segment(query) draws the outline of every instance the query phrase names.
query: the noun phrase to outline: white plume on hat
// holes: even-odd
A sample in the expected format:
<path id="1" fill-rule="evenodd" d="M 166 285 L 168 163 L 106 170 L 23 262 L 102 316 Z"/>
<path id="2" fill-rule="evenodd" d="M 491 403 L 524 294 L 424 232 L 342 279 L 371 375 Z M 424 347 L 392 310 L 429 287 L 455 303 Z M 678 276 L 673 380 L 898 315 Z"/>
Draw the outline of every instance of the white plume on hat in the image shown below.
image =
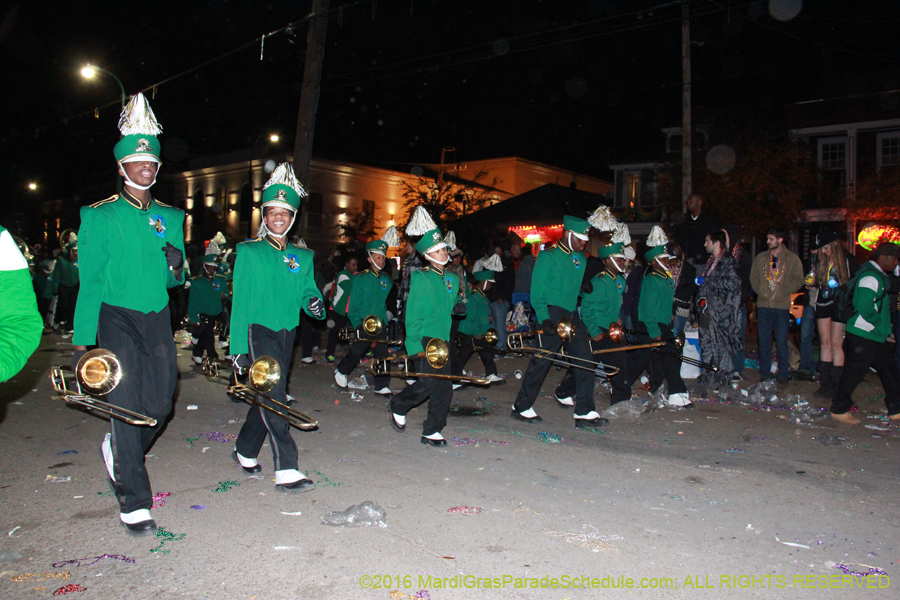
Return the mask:
<path id="1" fill-rule="evenodd" d="M 668 239 L 665 234 L 663 230 L 660 226 L 656 225 L 651 231 L 647 239 L 646 244 L 649 247 L 654 247 L 664 245 L 668 243 Z"/>
<path id="2" fill-rule="evenodd" d="M 632 243 L 629 230 L 627 224 L 620 222 L 615 226 L 615 231 L 611 238 L 610 242 L 614 244 L 617 243 L 622 243 L 625 247 Z"/>
<path id="3" fill-rule="evenodd" d="M 226 243 L 226 239 L 222 232 L 217 232 L 216 236 L 213 237 L 207 247 L 207 254 L 221 254 L 222 250 L 221 247 Z"/>
<path id="4" fill-rule="evenodd" d="M 296 178 L 293 168 L 289 163 L 280 163 L 273 171 L 268 181 L 264 184 L 263 189 L 264 190 L 273 185 L 280 184 L 290 187 L 302 198 L 307 197 L 307 192 Z"/>
<path id="5" fill-rule="evenodd" d="M 395 226 L 389 226 L 381 238 L 381 240 L 386 242 L 389 247 L 398 247 L 400 244 L 400 236 L 399 232 Z"/>
<path id="6" fill-rule="evenodd" d="M 502 262 L 500 256 L 495 254 L 488 259 L 483 263 L 485 270 L 490 270 L 496 272 L 503 272 L 503 267 Z"/>
<path id="7" fill-rule="evenodd" d="M 456 242 L 456 237 L 454 231 L 448 231 L 446 235 L 444 236 L 443 240 L 447 245 L 450 251 L 454 251 L 457 249 Z"/>
<path id="8" fill-rule="evenodd" d="M 617 221 L 611 214 L 607 205 L 600 205 L 587 219 L 591 226 L 600 231 L 603 232 L 613 231 L 617 225 Z"/>
<path id="9" fill-rule="evenodd" d="M 420 236 L 437 228 L 437 226 L 427 211 L 423 206 L 417 206 L 406 229 L 407 235 L 414 236 Z"/>
<path id="10" fill-rule="evenodd" d="M 142 93 L 135 94 L 121 112 L 118 127 L 123 136 L 136 134 L 157 136 L 162 133 L 162 128 L 157 121 L 155 116 L 146 99 Z"/>

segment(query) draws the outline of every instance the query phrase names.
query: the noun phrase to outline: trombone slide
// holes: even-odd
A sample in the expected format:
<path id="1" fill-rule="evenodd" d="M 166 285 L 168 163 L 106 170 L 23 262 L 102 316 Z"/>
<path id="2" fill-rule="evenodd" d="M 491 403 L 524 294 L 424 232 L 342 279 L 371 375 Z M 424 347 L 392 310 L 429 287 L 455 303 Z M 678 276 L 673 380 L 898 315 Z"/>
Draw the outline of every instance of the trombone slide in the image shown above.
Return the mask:
<path id="1" fill-rule="evenodd" d="M 301 430 L 312 430 L 318 427 L 318 422 L 310 417 L 300 412 L 289 407 L 285 404 L 263 394 L 258 395 L 286 410 L 286 414 L 260 401 L 257 396 L 258 392 L 247 386 L 242 384 L 237 384 L 228 388 L 228 392 L 243 401 L 255 406 L 257 406 L 274 413 L 285 419 L 290 425 Z"/>

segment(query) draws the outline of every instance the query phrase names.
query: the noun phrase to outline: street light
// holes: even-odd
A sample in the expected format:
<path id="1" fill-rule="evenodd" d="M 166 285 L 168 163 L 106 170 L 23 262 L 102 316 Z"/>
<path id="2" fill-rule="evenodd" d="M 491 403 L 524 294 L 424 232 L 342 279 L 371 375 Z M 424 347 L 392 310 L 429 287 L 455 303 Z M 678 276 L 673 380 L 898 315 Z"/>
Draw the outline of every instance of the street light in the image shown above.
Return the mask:
<path id="1" fill-rule="evenodd" d="M 277 143 L 279 140 L 279 136 L 273 133 L 269 134 L 263 133 L 257 137 L 250 151 L 250 155 L 248 163 L 248 182 L 250 193 L 249 201 L 252 208 L 253 201 L 253 193 L 252 168 L 253 159 L 256 148 L 259 142 L 262 138 L 268 136 L 269 143 Z M 252 224 L 252 209 L 251 212 L 251 216 L 248 223 L 248 226 L 250 230 L 249 237 L 253 237 Z"/>
<path id="2" fill-rule="evenodd" d="M 37 184 L 32 182 L 28 184 L 28 188 L 32 191 L 35 191 L 37 188 Z"/>
<path id="3" fill-rule="evenodd" d="M 126 95 L 124 87 L 120 79 L 113 73 L 105 69 L 89 64 L 81 69 L 81 75 L 87 79 L 92 79 L 96 76 L 97 72 L 102 72 L 112 77 L 116 81 L 120 88 L 121 94 L 121 103 L 123 108 L 126 103 Z"/>

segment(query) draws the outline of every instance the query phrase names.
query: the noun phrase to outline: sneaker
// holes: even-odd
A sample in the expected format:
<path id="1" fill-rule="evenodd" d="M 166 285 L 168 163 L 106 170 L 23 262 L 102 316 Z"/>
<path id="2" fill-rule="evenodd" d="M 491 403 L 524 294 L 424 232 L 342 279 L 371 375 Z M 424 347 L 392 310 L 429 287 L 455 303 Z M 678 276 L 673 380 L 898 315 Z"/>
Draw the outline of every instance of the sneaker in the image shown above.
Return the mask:
<path id="1" fill-rule="evenodd" d="M 326 358 L 326 360 L 327 364 L 332 365 L 335 363 L 336 359 L 334 355 L 328 355 Z"/>
<path id="2" fill-rule="evenodd" d="M 486 376 L 486 380 L 487 379 L 489 383 L 494 383 L 503 381 L 503 380 L 499 375 L 495 374 L 491 374 Z"/>
<path id="3" fill-rule="evenodd" d="M 393 393 L 389 387 L 383 387 L 383 388 L 375 390 L 375 393 L 381 395 L 389 396 Z"/>
<path id="4" fill-rule="evenodd" d="M 336 369 L 334 372 L 334 378 L 335 382 L 339 388 L 348 388 L 348 377 Z"/>
<path id="5" fill-rule="evenodd" d="M 746 378 L 739 372 L 734 372 L 731 377 L 731 382 L 734 383 L 739 383 L 746 380 Z"/>
<path id="6" fill-rule="evenodd" d="M 311 356 L 307 356 L 309 357 L 304 357 L 300 360 L 306 364 L 310 364 L 315 363 L 315 358 Z"/>
<path id="7" fill-rule="evenodd" d="M 364 390 L 368 388 L 368 384 L 363 374 L 357 378 L 348 382 L 347 387 L 351 389 Z"/>
<path id="8" fill-rule="evenodd" d="M 199 365 L 202 364 L 203 360 L 201 357 L 192 355 L 192 359 L 194 363 Z"/>

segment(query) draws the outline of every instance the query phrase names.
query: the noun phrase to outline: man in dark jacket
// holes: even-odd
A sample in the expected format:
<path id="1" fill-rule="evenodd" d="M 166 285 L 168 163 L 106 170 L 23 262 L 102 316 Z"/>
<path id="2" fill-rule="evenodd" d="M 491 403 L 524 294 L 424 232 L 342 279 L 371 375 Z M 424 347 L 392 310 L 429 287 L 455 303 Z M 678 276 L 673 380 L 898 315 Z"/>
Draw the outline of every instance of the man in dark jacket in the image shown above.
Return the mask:
<path id="1" fill-rule="evenodd" d="M 704 265 L 708 257 L 704 244 L 706 236 L 709 232 L 720 228 L 719 221 L 713 216 L 703 210 L 705 198 L 702 194 L 694 192 L 689 195 L 687 201 L 687 213 L 675 233 L 675 241 L 684 251 L 686 260 L 695 266 Z"/>

